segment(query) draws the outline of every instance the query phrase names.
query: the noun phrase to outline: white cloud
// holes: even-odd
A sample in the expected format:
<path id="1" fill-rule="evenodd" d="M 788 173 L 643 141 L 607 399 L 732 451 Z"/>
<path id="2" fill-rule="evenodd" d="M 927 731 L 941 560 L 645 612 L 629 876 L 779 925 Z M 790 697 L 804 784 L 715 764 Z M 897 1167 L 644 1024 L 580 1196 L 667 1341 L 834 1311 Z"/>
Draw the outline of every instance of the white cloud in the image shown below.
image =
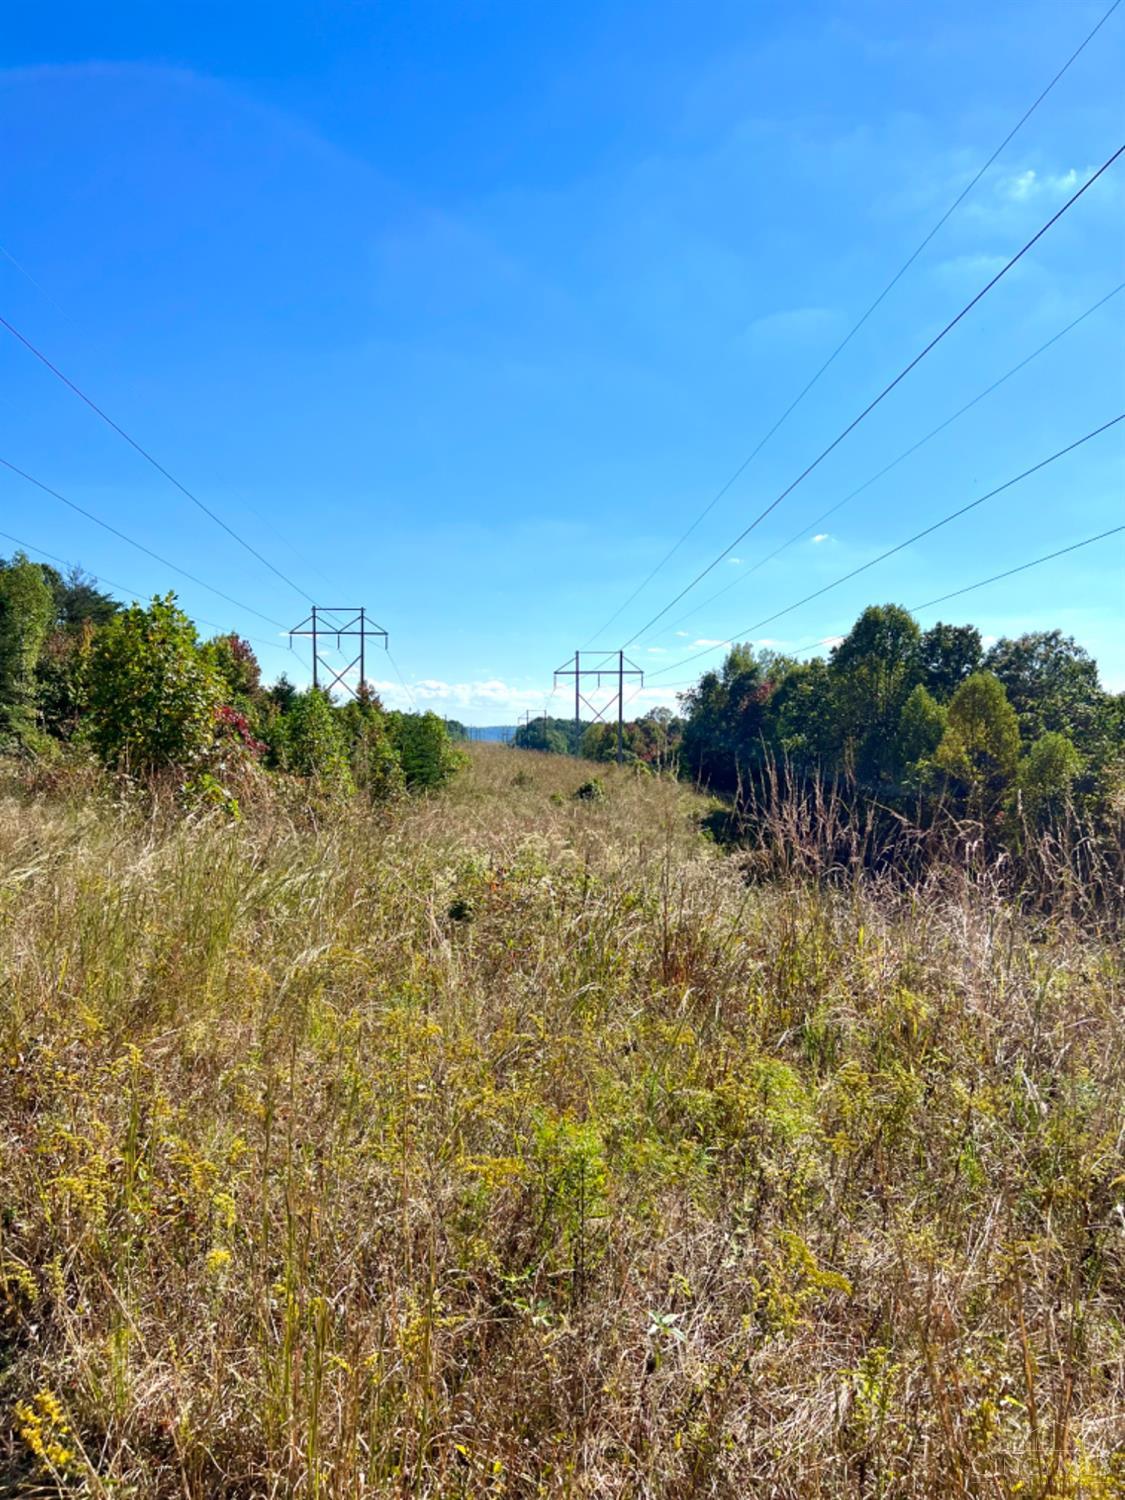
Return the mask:
<path id="1" fill-rule="evenodd" d="M 729 640 L 709 638 L 698 638 L 692 642 L 693 647 L 707 648 L 708 647 L 719 647 L 728 646 L 732 644 Z"/>
<path id="2" fill-rule="evenodd" d="M 939 274 L 947 278 L 977 280 L 994 275 L 1007 264 L 1006 256 L 978 252 L 964 254 L 948 258 L 938 263 L 936 269 Z"/>
<path id="3" fill-rule="evenodd" d="M 731 565 L 741 565 L 744 560 L 738 557 L 730 557 L 727 562 Z"/>
<path id="4" fill-rule="evenodd" d="M 690 634 L 689 632 L 681 630 L 677 630 L 675 633 L 676 636 L 680 638 L 688 638 Z"/>
<path id="5" fill-rule="evenodd" d="M 667 654 L 667 648 L 657 647 L 646 648 L 648 654 L 657 655 Z"/>
<path id="6" fill-rule="evenodd" d="M 1080 174 L 1074 167 L 1065 172 L 1040 174 L 1033 168 L 1000 180 L 999 186 L 1000 195 L 1013 202 L 1026 202 L 1043 195 L 1059 198 L 1069 195 L 1092 174 L 1093 169 L 1088 167 Z"/>
<path id="7" fill-rule="evenodd" d="M 826 533 L 820 533 L 813 536 L 811 539 L 814 544 L 819 544 L 830 539 L 830 534 Z"/>
<path id="8" fill-rule="evenodd" d="M 819 306 L 807 306 L 783 310 L 755 319 L 747 328 L 743 337 L 745 342 L 752 348 L 771 348 L 796 342 L 814 342 L 827 336 L 839 322 L 840 314 L 832 309 Z"/>
<path id="9" fill-rule="evenodd" d="M 545 699 L 554 694 L 544 687 L 518 687 L 496 678 L 470 682 L 452 683 L 440 679 L 426 678 L 409 683 L 414 701 L 398 681 L 372 681 L 371 685 L 387 706 L 402 709 L 416 705 L 420 709 L 451 713 L 457 710 L 485 709 L 514 714 L 526 708 L 541 709 Z"/>

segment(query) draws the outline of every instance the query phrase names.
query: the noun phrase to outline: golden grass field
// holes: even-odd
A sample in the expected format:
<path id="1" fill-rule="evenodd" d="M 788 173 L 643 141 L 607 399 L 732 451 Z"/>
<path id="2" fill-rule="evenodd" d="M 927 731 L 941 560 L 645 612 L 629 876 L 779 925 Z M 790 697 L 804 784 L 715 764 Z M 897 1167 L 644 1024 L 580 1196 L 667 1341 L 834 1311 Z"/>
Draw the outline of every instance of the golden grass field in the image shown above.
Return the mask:
<path id="1" fill-rule="evenodd" d="M 11 773 L 0 801 L 0 1169 L 0 1494 L 127 1497 L 596 1496 L 962 1497 L 1107 1500 L 1125 1495 L 1125 1028 L 1121 950 L 1109 938 L 1017 912 L 984 876 L 942 869 L 906 892 L 863 878 L 758 882 L 699 833 L 703 800 L 676 782 L 483 745 L 450 791 L 383 809 L 249 805 L 241 822 L 177 819 L 82 789 L 31 790 Z M 596 769 L 607 783 L 603 800 L 571 797 Z"/>

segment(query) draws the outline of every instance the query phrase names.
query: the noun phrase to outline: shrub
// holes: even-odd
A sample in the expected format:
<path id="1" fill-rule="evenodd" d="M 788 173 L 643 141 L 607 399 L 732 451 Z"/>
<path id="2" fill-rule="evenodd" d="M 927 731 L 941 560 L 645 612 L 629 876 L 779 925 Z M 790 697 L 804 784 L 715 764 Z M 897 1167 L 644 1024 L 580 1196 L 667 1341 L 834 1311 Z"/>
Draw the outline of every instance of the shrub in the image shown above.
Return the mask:
<path id="1" fill-rule="evenodd" d="M 1019 805 L 1024 817 L 1037 826 L 1056 818 L 1064 811 L 1075 782 L 1083 768 L 1083 759 L 1071 741 L 1059 732 L 1047 732 L 1038 738 L 1020 766 L 1016 782 Z"/>
<path id="2" fill-rule="evenodd" d="M 200 760 L 212 744 L 216 711 L 223 695 L 219 679 L 200 651 L 194 626 L 169 595 L 154 599 L 146 609 L 137 604 L 113 617 L 94 637 L 87 666 L 87 710 L 82 732 L 105 765 L 135 773 L 171 766 L 186 768 Z"/>
<path id="3" fill-rule="evenodd" d="M 581 784 L 576 790 L 573 795 L 575 799 L 585 801 L 598 801 L 603 800 L 606 794 L 604 785 L 600 778 L 595 777 Z"/>
<path id="4" fill-rule="evenodd" d="M 271 746 L 278 762 L 283 768 L 305 777 L 317 780 L 341 792 L 353 792 L 354 784 L 348 762 L 346 738 L 327 695 L 316 687 L 294 697 L 288 710 L 272 722 Z"/>
<path id="5" fill-rule="evenodd" d="M 407 787 L 425 789 L 436 788 L 446 783 L 465 763 L 465 754 L 451 742 L 443 720 L 433 712 L 408 714 L 395 712 L 387 716 L 388 736 L 398 755 Z"/>
<path id="6" fill-rule="evenodd" d="M 0 568 L 0 744 L 27 744 L 35 737 L 36 668 L 54 613 L 53 595 L 40 567 L 32 563 L 22 554 L 17 554 L 12 562 Z"/>
<path id="7" fill-rule="evenodd" d="M 248 642 L 234 633 L 211 638 L 202 648 L 203 657 L 214 669 L 223 684 L 227 703 L 245 713 L 262 695 L 260 668 L 253 649 Z"/>
<path id="8" fill-rule="evenodd" d="M 347 743 L 350 768 L 356 785 L 373 802 L 389 801 L 404 789 L 405 779 L 398 754 L 388 734 L 386 715 L 377 696 L 363 689 L 359 698 L 350 702 L 336 713 Z"/>

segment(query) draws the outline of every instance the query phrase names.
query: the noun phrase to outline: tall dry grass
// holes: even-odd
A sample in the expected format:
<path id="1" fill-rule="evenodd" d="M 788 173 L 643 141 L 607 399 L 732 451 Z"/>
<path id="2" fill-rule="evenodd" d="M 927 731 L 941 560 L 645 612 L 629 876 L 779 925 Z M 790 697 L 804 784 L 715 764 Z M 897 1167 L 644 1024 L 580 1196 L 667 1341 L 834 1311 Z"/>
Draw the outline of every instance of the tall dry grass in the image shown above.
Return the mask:
<path id="1" fill-rule="evenodd" d="M 914 887 L 863 876 L 827 883 L 800 871 L 764 882 L 699 836 L 703 803 L 675 783 L 604 771 L 604 800 L 570 795 L 595 769 L 556 758 L 476 746 L 471 772 L 448 793 L 386 812 L 253 806 L 242 824 L 177 821 L 92 795 L 10 793 L 0 805 L 0 1163 L 0 1393 L 7 1494 L 115 1496 L 1067 1496 L 1103 1500 L 1123 1494 L 1125 1433 L 1125 1036 L 1120 948 L 1062 915 L 1023 914 L 980 869 L 947 870 Z"/>

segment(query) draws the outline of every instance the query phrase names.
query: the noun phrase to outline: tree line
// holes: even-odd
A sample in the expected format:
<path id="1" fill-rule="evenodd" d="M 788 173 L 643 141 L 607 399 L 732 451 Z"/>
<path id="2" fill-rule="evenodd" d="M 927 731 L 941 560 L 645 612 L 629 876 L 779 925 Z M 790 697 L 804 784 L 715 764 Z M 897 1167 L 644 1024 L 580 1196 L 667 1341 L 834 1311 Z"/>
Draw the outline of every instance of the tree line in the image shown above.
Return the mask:
<path id="1" fill-rule="evenodd" d="M 299 690 L 284 676 L 267 687 L 251 644 L 233 632 L 202 640 L 172 594 L 126 608 L 78 571 L 67 576 L 18 554 L 0 562 L 0 751 L 59 758 L 68 746 L 92 754 L 108 770 L 140 778 L 174 772 L 185 795 L 237 809 L 235 788 L 257 770 L 306 780 L 332 793 L 384 800 L 403 790 L 442 785 L 461 764 L 461 756 L 438 715 L 389 712 L 365 685 L 354 700 L 338 706 L 320 689 Z"/>
<path id="2" fill-rule="evenodd" d="M 1045 826 L 1069 810 L 1108 827 L 1125 802 L 1125 694 L 1106 692 L 1090 654 L 1059 631 L 1040 631 L 985 644 L 975 626 L 939 623 L 924 632 L 900 605 L 869 606 L 826 657 L 804 660 L 740 644 L 680 698 L 680 714 L 659 707 L 623 725 L 625 756 L 635 764 L 677 772 L 722 795 L 752 790 L 759 802 L 769 788 L 811 781 L 846 787 L 849 796 L 893 809 L 941 807 L 995 828 Z M 251 645 L 234 632 L 202 640 L 172 595 L 124 607 L 78 571 L 67 576 L 20 554 L 0 563 L 0 749 L 51 758 L 68 746 L 85 749 L 110 770 L 140 777 L 174 768 L 188 793 L 231 805 L 234 785 L 250 767 L 315 781 L 323 788 L 385 800 L 405 788 L 441 786 L 464 756 L 438 715 L 388 712 L 369 690 L 342 706 L 317 689 L 300 691 L 283 676 L 267 687 Z M 616 723 L 587 724 L 543 715 L 516 731 L 515 746 L 608 761 L 616 758 Z"/>
<path id="3" fill-rule="evenodd" d="M 1094 815 L 1111 811 L 1121 797 L 1125 772 L 1125 696 L 1102 689 L 1096 663 L 1081 646 L 1055 629 L 997 640 L 986 649 L 978 628 L 939 623 L 924 632 L 906 609 L 890 604 L 868 607 L 827 657 L 802 662 L 773 651 L 734 646 L 720 670 L 709 672 L 682 699 L 685 713 L 680 762 L 692 777 L 724 792 L 780 763 L 798 775 L 834 778 L 888 805 L 934 801 L 990 823 L 1018 813 L 1034 822 L 1048 820 L 1067 804 Z"/>
<path id="4" fill-rule="evenodd" d="M 675 764 L 680 774 L 722 795 L 745 795 L 759 808 L 797 786 L 831 783 L 845 799 L 926 817 L 936 809 L 976 819 L 990 831 L 1041 828 L 1076 810 L 1093 826 L 1110 827 L 1125 803 L 1125 694 L 1104 690 L 1094 659 L 1072 639 L 1053 629 L 985 643 L 976 626 L 939 623 L 924 632 L 907 609 L 888 603 L 867 608 L 827 656 L 801 661 L 782 652 L 736 643 L 719 666 L 679 696 L 680 714 L 658 708 L 624 725 L 625 759 L 656 768 Z M 518 730 L 516 744 L 610 761 L 616 755 L 616 725 L 597 723 L 576 732 L 573 721 L 543 717 Z"/>
<path id="5" fill-rule="evenodd" d="M 511 741 L 516 747 L 562 754 L 576 754 L 592 760 L 608 762 L 617 759 L 617 720 L 582 725 L 571 718 L 552 717 L 544 714 L 519 727 Z M 622 727 L 624 758 L 631 763 L 643 764 L 657 770 L 674 767 L 683 727 L 682 720 L 666 707 L 656 707 L 642 716 L 624 723 Z"/>

